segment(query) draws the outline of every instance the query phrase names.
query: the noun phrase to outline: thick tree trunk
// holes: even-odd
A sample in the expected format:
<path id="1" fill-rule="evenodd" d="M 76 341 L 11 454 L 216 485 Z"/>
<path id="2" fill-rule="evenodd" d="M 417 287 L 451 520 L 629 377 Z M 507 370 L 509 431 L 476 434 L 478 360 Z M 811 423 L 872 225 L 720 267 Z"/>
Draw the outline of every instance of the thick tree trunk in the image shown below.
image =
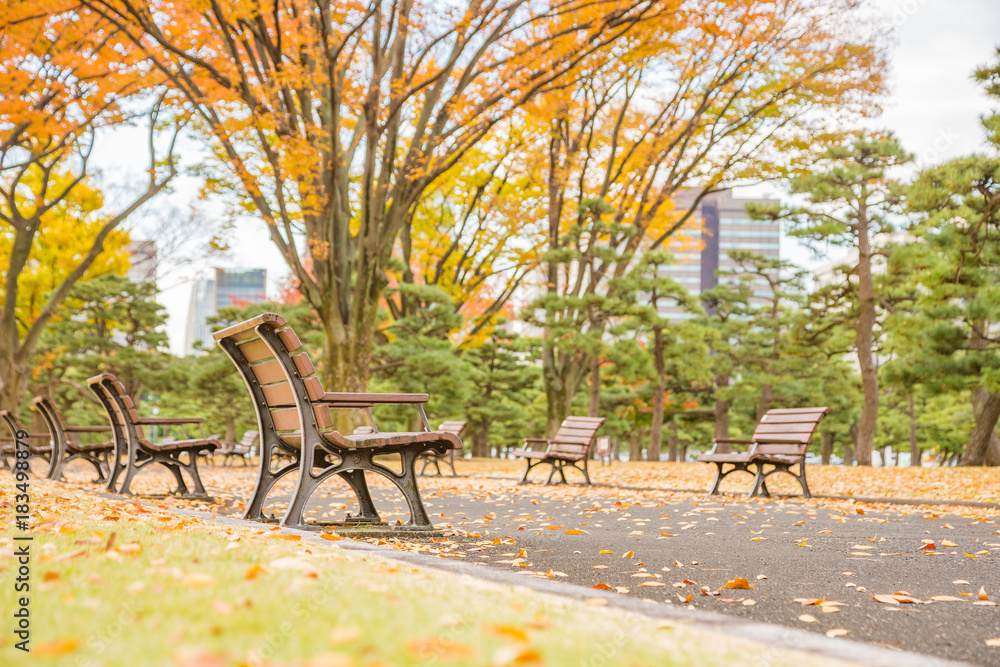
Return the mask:
<path id="1" fill-rule="evenodd" d="M 862 205 L 857 223 L 859 259 L 858 268 L 859 314 L 855 329 L 856 336 L 855 340 L 862 382 L 864 402 L 858 427 L 858 433 L 855 445 L 855 457 L 859 465 L 870 466 L 877 424 L 879 401 L 879 390 L 876 364 L 873 353 L 874 344 L 873 333 L 876 317 L 876 307 L 873 278 L 871 268 L 871 252 L 866 211 Z"/>
<path id="2" fill-rule="evenodd" d="M 653 413 L 647 457 L 648 461 L 659 461 L 661 455 L 665 385 L 664 379 L 665 373 L 663 357 L 663 331 L 661 327 L 654 327 L 654 359 L 657 375 L 657 382 L 654 389 L 653 404 Z"/>
<path id="3" fill-rule="evenodd" d="M 491 454 L 489 443 L 489 430 L 490 424 L 489 420 L 483 420 L 474 423 L 471 431 L 472 435 L 471 455 L 476 458 L 489 458 Z"/>
<path id="4" fill-rule="evenodd" d="M 757 421 L 759 422 L 771 407 L 773 399 L 774 389 L 773 385 L 769 384 L 764 384 L 761 388 L 760 400 L 757 413 Z"/>
<path id="5" fill-rule="evenodd" d="M 908 398 L 909 435 L 910 449 L 910 467 L 919 467 L 922 465 L 921 456 L 921 449 L 919 445 L 917 423 L 915 407 L 915 401 L 912 392 Z"/>
<path id="6" fill-rule="evenodd" d="M 227 416 L 225 420 L 225 427 L 224 444 L 232 445 L 236 443 L 235 435 L 236 433 L 236 420 L 234 416 Z"/>
<path id="7" fill-rule="evenodd" d="M 730 405 L 728 400 L 717 397 L 714 410 L 714 438 L 727 439 L 730 437 L 729 421 L 729 409 Z M 722 374 L 716 377 L 716 392 L 717 394 L 729 386 L 730 378 L 728 374 Z M 719 443 L 716 449 L 717 453 L 727 453 L 731 451 L 731 445 L 727 443 Z"/>
<path id="8" fill-rule="evenodd" d="M 854 461 L 853 443 L 857 440 L 857 422 L 855 422 L 850 426 L 849 433 L 849 437 L 844 444 L 844 465 L 849 466 L 853 465 Z"/>
<path id="9" fill-rule="evenodd" d="M 834 441 L 833 438 L 833 432 L 829 431 L 822 431 L 820 435 L 820 449 L 821 463 L 824 465 L 829 465 L 832 454 Z"/>
<path id="10" fill-rule="evenodd" d="M 671 421 L 669 426 L 670 432 L 668 439 L 669 457 L 669 461 L 674 462 L 678 462 L 678 436 L 676 419 Z"/>
<path id="11" fill-rule="evenodd" d="M 12 359 L 2 358 L 0 362 L 0 410 L 9 410 L 14 413 L 18 413 L 24 400 L 28 374 L 28 369 Z"/>
<path id="12" fill-rule="evenodd" d="M 629 458 L 629 462 L 640 461 L 642 457 L 642 438 L 639 431 L 635 431 L 630 434 L 629 438 L 630 442 Z"/>
<path id="13" fill-rule="evenodd" d="M 996 430 L 997 423 L 1000 418 L 1000 393 L 988 391 L 985 387 L 979 386 L 972 390 L 972 401 L 975 424 L 960 464 L 964 466 L 1000 465 L 1000 444 Z"/>
<path id="14" fill-rule="evenodd" d="M 591 361 L 588 412 L 588 417 L 598 417 L 600 410 L 601 380 L 600 371 L 601 360 L 596 355 Z"/>

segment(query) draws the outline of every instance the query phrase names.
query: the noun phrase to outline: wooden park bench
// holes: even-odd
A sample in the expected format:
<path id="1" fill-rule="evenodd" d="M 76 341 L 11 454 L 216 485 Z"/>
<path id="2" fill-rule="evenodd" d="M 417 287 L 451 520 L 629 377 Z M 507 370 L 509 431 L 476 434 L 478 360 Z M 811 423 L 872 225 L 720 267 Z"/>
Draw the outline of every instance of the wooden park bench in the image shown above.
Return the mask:
<path id="1" fill-rule="evenodd" d="M 552 467 L 545 484 L 549 484 L 555 474 L 559 473 L 562 483 L 567 483 L 564 470 L 567 467 L 574 467 L 582 472 L 587 484 L 591 484 L 587 463 L 590 456 L 590 448 L 599 429 L 605 422 L 605 418 L 580 417 L 572 416 L 565 419 L 552 439 L 536 438 L 524 438 L 522 448 L 513 452 L 513 456 L 525 458 L 527 462 L 527 467 L 519 483 L 527 483 L 529 473 L 536 466 L 548 462 Z M 529 448 L 529 444 L 537 447 L 544 444 L 545 450 Z"/>
<path id="2" fill-rule="evenodd" d="M 721 481 L 729 474 L 739 471 L 755 474 L 754 485 L 749 496 L 770 495 L 766 486 L 766 478 L 777 472 L 785 472 L 796 478 L 800 485 L 804 497 L 811 497 L 806 478 L 805 457 L 811 439 L 820 421 L 833 410 L 827 407 L 780 409 L 769 410 L 758 423 L 750 439 L 713 439 L 713 448 L 708 453 L 700 455 L 697 460 L 717 464 L 717 474 L 710 493 L 718 494 Z M 748 445 L 748 450 L 744 453 L 737 452 L 717 453 L 718 444 Z M 790 468 L 799 465 L 799 473 L 794 473 Z M 733 467 L 727 471 L 723 469 L 727 464 Z M 770 470 L 765 472 L 765 466 L 770 466 Z"/>
<path id="3" fill-rule="evenodd" d="M 103 434 L 112 431 L 111 426 L 95 426 L 67 425 L 53 400 L 47 396 L 38 396 L 32 399 L 32 408 L 37 411 L 45 422 L 53 448 L 47 478 L 57 480 L 63 478 L 65 465 L 74 460 L 84 460 L 94 466 L 98 475 L 96 483 L 105 482 L 110 471 L 109 459 L 114 449 L 114 443 L 110 441 L 95 443 L 85 443 L 81 437 L 87 434 Z"/>
<path id="4" fill-rule="evenodd" d="M 28 447 L 28 459 L 35 458 L 41 458 L 50 463 L 51 469 L 52 457 L 52 447 L 48 433 L 32 433 L 24 429 L 17 415 L 7 410 L 1 410 L 0 415 L 0 421 L 3 421 L 10 434 L 10 439 L 0 440 L 0 451 L 3 461 L 3 467 L 9 469 L 14 468 L 7 460 L 8 455 L 14 462 L 16 458 L 16 448 L 17 432 L 27 433 L 25 440 Z"/>
<path id="5" fill-rule="evenodd" d="M 101 374 L 88 379 L 87 383 L 106 410 L 111 425 L 115 449 L 112 457 L 113 461 L 106 488 L 109 492 L 131 495 L 130 484 L 138 472 L 155 463 L 165 466 L 173 475 L 178 485 L 175 494 L 195 498 L 208 498 L 197 468 L 198 451 L 209 449 L 213 450 L 221 445 L 218 441 L 206 438 L 190 438 L 182 426 L 190 424 L 202 425 L 203 418 L 180 418 L 140 417 L 131 398 L 127 394 L 124 387 L 113 374 Z M 146 438 L 143 426 L 180 427 L 185 439 L 166 442 L 153 443 Z M 181 473 L 182 469 L 188 473 L 193 483 L 195 493 L 190 492 Z M 119 489 L 116 485 L 118 478 L 124 472 L 124 477 Z"/>
<path id="6" fill-rule="evenodd" d="M 432 525 L 422 502 L 416 480 L 415 463 L 420 454 L 428 450 L 443 454 L 452 449 L 462 449 L 461 440 L 453 433 L 431 431 L 422 406 L 428 399 L 427 394 L 391 394 L 328 392 L 324 390 L 309 357 L 292 328 L 278 314 L 266 313 L 217 332 L 213 336 L 238 369 L 251 395 L 261 435 L 261 456 L 257 481 L 243 518 L 262 521 L 270 520 L 262 511 L 267 494 L 281 477 L 295 470 L 299 471 L 293 497 L 280 523 L 289 527 L 315 529 L 322 525 L 305 522 L 304 511 L 309 499 L 322 482 L 334 475 L 341 476 L 354 491 L 360 507 L 360 516 L 348 517 L 346 523 L 383 525 L 365 480 L 365 471 L 383 475 L 401 491 L 409 507 L 410 521 L 399 530 L 433 530 Z M 417 406 L 425 431 L 397 433 L 378 432 L 343 435 L 335 427 L 330 409 L 362 409 L 369 413 L 376 404 L 403 404 Z M 278 449 L 294 457 L 293 462 L 273 471 L 271 464 Z M 399 464 L 399 472 L 377 460 L 384 456 Z"/>
<path id="7" fill-rule="evenodd" d="M 259 432 L 255 430 L 248 430 L 244 434 L 240 442 L 229 445 L 224 445 L 223 448 L 214 453 L 223 455 L 223 466 L 225 466 L 230 458 L 235 458 L 243 462 L 244 468 L 247 464 L 247 459 L 251 456 L 253 446 L 259 436 Z"/>
<path id="8" fill-rule="evenodd" d="M 441 461 L 445 463 L 451 468 L 452 476 L 457 476 L 454 465 L 455 452 L 462 450 L 450 449 L 445 454 L 440 455 L 432 451 L 424 452 L 421 456 L 423 463 L 419 475 L 423 476 L 429 464 L 433 464 L 437 472 L 437 476 L 442 476 L 440 465 Z M 453 433 L 461 440 L 468 422 L 455 420 L 442 422 L 437 429 L 438 432 L 446 432 Z"/>

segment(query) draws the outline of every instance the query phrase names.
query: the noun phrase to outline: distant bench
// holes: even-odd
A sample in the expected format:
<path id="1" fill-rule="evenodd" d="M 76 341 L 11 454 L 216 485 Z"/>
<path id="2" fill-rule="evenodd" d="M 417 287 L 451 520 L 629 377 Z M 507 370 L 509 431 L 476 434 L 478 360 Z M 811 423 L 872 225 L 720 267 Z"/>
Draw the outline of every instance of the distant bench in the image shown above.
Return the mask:
<path id="1" fill-rule="evenodd" d="M 526 459 L 527 466 L 523 476 L 519 483 L 527 483 L 529 474 L 534 467 L 546 463 L 552 466 L 545 485 L 550 483 L 557 472 L 563 483 L 567 483 L 564 468 L 572 467 L 582 472 L 587 484 L 591 484 L 587 465 L 591 446 L 599 429 L 605 422 L 605 418 L 569 416 L 563 421 L 554 437 L 550 439 L 538 438 L 525 438 L 523 448 L 512 452 L 513 456 Z M 539 448 L 544 444 L 544 449 Z"/>
<path id="2" fill-rule="evenodd" d="M 784 409 L 769 410 L 758 423 L 750 439 L 713 439 L 713 447 L 711 451 L 698 457 L 698 461 L 717 464 L 717 474 L 710 493 L 717 494 L 722 480 L 731 473 L 739 471 L 755 474 L 754 485 L 749 496 L 770 495 L 766 485 L 766 478 L 777 472 L 785 472 L 796 478 L 800 485 L 804 497 L 812 497 L 806 481 L 805 457 L 809 444 L 818 425 L 825 415 L 833 411 L 827 407 Z M 746 453 L 737 452 L 717 453 L 718 444 L 749 445 Z M 792 472 L 791 467 L 799 465 L 799 473 Z M 727 464 L 733 466 L 727 471 L 723 469 Z M 770 470 L 765 473 L 765 466 L 771 466 Z"/>

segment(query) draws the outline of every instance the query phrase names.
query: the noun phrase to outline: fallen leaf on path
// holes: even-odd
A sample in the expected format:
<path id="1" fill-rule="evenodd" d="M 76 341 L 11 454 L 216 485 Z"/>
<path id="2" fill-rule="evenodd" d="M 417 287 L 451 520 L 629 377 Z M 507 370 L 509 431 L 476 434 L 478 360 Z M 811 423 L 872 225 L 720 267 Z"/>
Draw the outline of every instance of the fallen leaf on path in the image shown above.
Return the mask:
<path id="1" fill-rule="evenodd" d="M 798 617 L 800 621 L 808 623 L 818 623 L 818 620 L 814 616 L 807 614 L 803 614 Z"/>
<path id="2" fill-rule="evenodd" d="M 592 589 L 607 590 L 611 590 L 612 586 L 602 582 L 592 586 Z"/>
<path id="3" fill-rule="evenodd" d="M 987 646 L 996 647 L 1000 647 L 1000 638 L 993 638 L 991 639 L 986 639 L 985 642 Z"/>
<path id="4" fill-rule="evenodd" d="M 936 596 L 931 596 L 930 599 L 936 601 L 944 602 L 953 601 L 960 601 L 958 602 L 964 601 L 962 598 L 953 596 L 945 595 L 940 595 Z"/>
<path id="5" fill-rule="evenodd" d="M 734 579 L 729 581 L 724 585 L 720 588 L 729 589 L 748 589 L 755 588 L 755 585 L 749 583 L 746 578 L 738 577 Z"/>
<path id="6" fill-rule="evenodd" d="M 572 535 L 584 534 L 586 531 L 581 530 L 577 529 L 571 529 L 563 531 L 565 534 Z"/>
<path id="7" fill-rule="evenodd" d="M 846 629 L 842 629 L 838 628 L 839 629 L 833 629 L 829 630 L 825 633 L 827 637 L 833 638 L 847 635 L 850 631 Z"/>

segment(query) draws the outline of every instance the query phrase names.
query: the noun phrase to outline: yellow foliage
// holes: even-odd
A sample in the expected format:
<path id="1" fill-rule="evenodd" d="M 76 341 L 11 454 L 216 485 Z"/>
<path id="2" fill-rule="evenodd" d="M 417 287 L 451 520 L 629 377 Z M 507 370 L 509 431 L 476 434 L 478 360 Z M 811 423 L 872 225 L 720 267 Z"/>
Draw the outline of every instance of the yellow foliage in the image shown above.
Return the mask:
<path id="1" fill-rule="evenodd" d="M 46 303 L 48 293 L 57 288 L 80 263 L 90 250 L 96 237 L 108 220 L 101 213 L 103 198 L 101 192 L 84 181 L 76 185 L 67 197 L 43 214 L 25 266 L 18 279 L 17 318 L 22 330 L 33 323 Z M 111 272 L 124 275 L 130 264 L 125 248 L 130 241 L 127 231 L 115 230 L 105 239 L 103 251 L 81 278 L 85 279 Z M 42 180 L 41 173 L 33 173 L 22 179 L 17 200 L 18 209 L 24 217 L 31 217 L 39 197 Z M 0 230 L 0 266 L 9 266 L 15 234 L 14 228 L 5 224 Z M 50 175 L 47 184 L 50 192 L 61 192 L 73 178 L 69 173 Z M 9 214 L 5 203 L 0 205 L 0 210 L 5 216 Z M 4 293 L 4 284 L 0 284 L 0 299 Z"/>

